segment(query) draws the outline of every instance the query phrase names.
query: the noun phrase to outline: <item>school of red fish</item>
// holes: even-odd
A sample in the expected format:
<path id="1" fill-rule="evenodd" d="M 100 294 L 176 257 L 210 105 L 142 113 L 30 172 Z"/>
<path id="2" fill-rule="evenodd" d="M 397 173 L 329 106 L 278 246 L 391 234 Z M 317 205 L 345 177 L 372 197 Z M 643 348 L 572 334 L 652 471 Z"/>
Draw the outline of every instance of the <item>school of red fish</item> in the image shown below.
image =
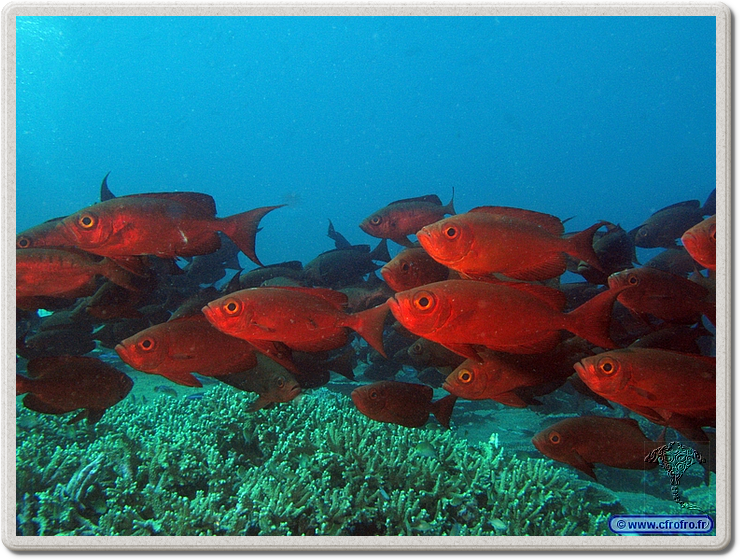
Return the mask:
<path id="1" fill-rule="evenodd" d="M 361 413 L 377 421 L 421 428 L 434 416 L 441 425 L 449 428 L 457 399 L 492 400 L 507 406 L 537 410 L 541 398 L 569 384 L 580 394 L 623 412 L 622 418 L 573 415 L 549 426 L 531 438 L 535 449 L 596 479 L 595 465 L 642 470 L 656 467 L 643 458 L 666 437 L 653 441 L 642 432 L 635 414 L 702 446 L 716 424 L 716 368 L 712 344 L 715 319 L 716 224 L 714 191 L 704 204 L 687 200 L 659 210 L 630 232 L 603 220 L 582 231 L 567 234 L 561 218 L 528 209 L 484 205 L 460 214 L 434 194 L 392 202 L 361 221 L 360 230 L 381 240 L 377 246 L 353 245 L 329 223 L 328 235 L 336 246 L 307 263 L 293 261 L 263 266 L 254 248 L 262 219 L 280 204 L 218 218 L 214 199 L 205 193 L 175 192 L 113 196 L 104 178 L 99 203 L 18 233 L 16 245 L 17 353 L 17 393 L 27 408 L 47 415 L 73 412 L 93 423 L 131 391 L 133 379 L 106 362 L 87 354 L 100 347 L 113 349 L 129 367 L 191 388 L 218 381 L 259 395 L 251 410 L 290 401 L 305 390 L 328 383 L 332 372 L 354 381 L 357 368 L 369 382 L 351 390 L 352 400 Z M 638 264 L 635 247 L 665 249 L 649 262 Z M 403 367 L 417 371 L 418 384 L 394 380 Z M 237 259 L 240 251 L 259 267 L 245 272 Z M 392 259 L 388 251 L 388 241 L 405 247 Z M 585 280 L 567 283 L 561 277 L 567 272 Z M 435 401 L 434 387 L 449 393 Z"/>

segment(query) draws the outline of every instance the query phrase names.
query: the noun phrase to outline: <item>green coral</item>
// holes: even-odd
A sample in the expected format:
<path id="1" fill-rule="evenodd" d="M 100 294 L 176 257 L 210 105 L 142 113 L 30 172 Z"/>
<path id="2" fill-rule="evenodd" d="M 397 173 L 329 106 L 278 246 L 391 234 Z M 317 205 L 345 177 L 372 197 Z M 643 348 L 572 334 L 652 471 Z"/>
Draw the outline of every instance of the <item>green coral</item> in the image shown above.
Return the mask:
<path id="1" fill-rule="evenodd" d="M 406 428 L 372 421 L 356 411 L 348 398 L 323 388 L 304 395 L 294 402 L 248 414 L 249 396 L 221 384 L 209 390 L 201 400 L 176 400 L 163 396 L 145 404 L 128 398 L 109 411 L 94 428 L 66 425 L 66 418 L 41 416 L 20 407 L 17 443 L 17 534 L 22 535 L 334 535 L 363 534 L 408 535 L 586 535 L 609 534 L 605 524 L 610 514 L 624 511 L 614 495 L 597 486 L 579 481 L 574 474 L 543 459 L 518 460 L 492 442 L 470 445 L 451 431 Z M 417 453 L 418 444 L 429 443 L 436 453 Z"/>

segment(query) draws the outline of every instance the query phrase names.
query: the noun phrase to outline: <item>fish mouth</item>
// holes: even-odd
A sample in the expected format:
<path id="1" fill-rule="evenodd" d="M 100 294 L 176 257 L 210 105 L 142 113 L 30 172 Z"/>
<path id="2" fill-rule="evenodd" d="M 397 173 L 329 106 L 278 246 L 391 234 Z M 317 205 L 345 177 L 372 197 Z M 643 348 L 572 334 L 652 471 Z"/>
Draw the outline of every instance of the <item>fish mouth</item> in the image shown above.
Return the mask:
<path id="1" fill-rule="evenodd" d="M 453 390 L 454 388 L 449 382 L 445 381 L 444 383 L 443 381 L 442 389 L 452 394 L 455 394 Z"/>
<path id="2" fill-rule="evenodd" d="M 395 296 L 391 296 L 393 297 L 388 298 L 387 303 L 392 313 L 396 319 L 400 321 L 401 309 L 401 303 L 397 300 Z"/>
<path id="3" fill-rule="evenodd" d="M 114 349 L 122 361 L 133 367 L 133 363 L 132 356 L 126 347 L 119 343 L 115 347 Z"/>
<path id="4" fill-rule="evenodd" d="M 301 392 L 301 387 L 297 383 L 292 387 L 290 388 L 288 392 L 289 400 L 292 400 L 298 396 Z"/>
<path id="5" fill-rule="evenodd" d="M 588 371 L 581 361 L 575 363 L 573 367 L 580 378 L 586 383 L 589 376 Z"/>

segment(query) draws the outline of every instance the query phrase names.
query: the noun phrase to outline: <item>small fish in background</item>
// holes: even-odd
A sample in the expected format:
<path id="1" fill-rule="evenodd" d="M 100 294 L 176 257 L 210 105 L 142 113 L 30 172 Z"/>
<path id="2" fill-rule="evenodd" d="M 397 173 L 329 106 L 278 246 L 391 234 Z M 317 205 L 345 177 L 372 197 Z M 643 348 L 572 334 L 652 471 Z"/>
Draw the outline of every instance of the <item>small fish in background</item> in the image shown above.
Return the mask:
<path id="1" fill-rule="evenodd" d="M 166 385 L 159 385 L 154 387 L 154 392 L 161 393 L 169 396 L 174 398 L 178 398 L 178 394 L 176 390 L 170 386 Z"/>
<path id="2" fill-rule="evenodd" d="M 402 425 L 408 427 L 422 427 L 428 420 L 431 413 L 445 428 L 449 428 L 452 413 L 457 397 L 452 394 L 432 403 L 434 389 L 424 385 L 394 381 L 380 381 L 372 384 L 362 386 L 352 391 L 351 397 L 355 405 L 361 413 L 370 418 L 377 421 Z"/>
<path id="3" fill-rule="evenodd" d="M 360 228 L 366 233 L 374 237 L 391 240 L 407 248 L 413 245 L 407 236 L 415 234 L 422 228 L 441 219 L 446 215 L 455 215 L 454 204 L 454 187 L 452 197 L 448 205 L 442 205 L 441 201 L 437 195 L 429 195 L 395 201 L 375 212 L 363 220 L 360 224 Z"/>
<path id="4" fill-rule="evenodd" d="M 403 250 L 385 265 L 381 268 L 381 275 L 390 288 L 396 292 L 406 290 L 427 284 L 448 279 L 450 272 L 448 268 L 434 260 L 422 247 L 411 247 Z"/>
<path id="5" fill-rule="evenodd" d="M 650 267 L 628 269 L 611 275 L 608 280 L 609 289 L 630 288 L 618 295 L 617 300 L 623 305 L 638 315 L 648 314 L 670 323 L 694 324 L 701 320 L 701 315 L 705 315 L 714 325 L 716 318 L 716 305 L 707 289 L 696 282 Z"/>
<path id="6" fill-rule="evenodd" d="M 681 241 L 688 252 L 697 263 L 711 270 L 716 270 L 716 215 L 713 215 L 687 230 L 681 237 Z"/>
<path id="7" fill-rule="evenodd" d="M 634 239 L 635 246 L 643 248 L 655 248 L 659 247 L 670 248 L 676 246 L 676 240 L 682 236 L 685 231 L 702 221 L 704 217 L 716 214 L 716 189 L 713 189 L 703 207 L 699 200 L 685 201 L 670 205 L 655 212 L 642 224 L 627 233 Z"/>
<path id="8" fill-rule="evenodd" d="M 299 261 L 289 261 L 265 266 L 241 273 L 239 280 L 240 289 L 254 288 L 263 285 L 271 279 L 279 277 L 289 278 L 299 282 L 303 281 L 304 276 L 302 263 Z"/>
<path id="9" fill-rule="evenodd" d="M 304 269 L 304 277 L 307 282 L 315 286 L 327 287 L 336 289 L 361 282 L 364 276 L 377 270 L 381 267 L 374 261 L 387 262 L 391 259 L 387 247 L 387 242 L 384 238 L 371 252 L 369 245 L 356 245 L 340 249 L 335 249 L 322 253 L 307 263 Z"/>
<path id="10" fill-rule="evenodd" d="M 419 455 L 423 457 L 430 458 L 437 458 L 438 456 L 437 452 L 433 445 L 427 441 L 422 441 L 413 447 L 414 452 Z"/>
<path id="11" fill-rule="evenodd" d="M 688 252 L 685 247 L 677 247 L 667 249 L 647 261 L 642 268 L 654 268 L 679 276 L 686 278 L 691 273 L 698 268 L 704 269 L 691 256 Z"/>
<path id="12" fill-rule="evenodd" d="M 607 283 L 607 279 L 610 274 L 633 267 L 633 263 L 639 264 L 633 240 L 624 229 L 617 225 L 606 223 L 606 232 L 597 231 L 594 237 L 593 247 L 602 268 L 601 272 L 585 261 L 579 261 L 572 271 L 582 276 L 587 282 L 598 285 Z"/>
<path id="13" fill-rule="evenodd" d="M 658 441 L 652 441 L 646 437 L 635 419 L 588 416 L 565 419 L 541 431 L 532 438 L 532 443 L 544 455 L 554 460 L 571 465 L 597 481 L 594 469 L 595 464 L 602 464 L 616 468 L 638 470 L 650 470 L 658 467 L 657 463 L 646 462 L 645 458 L 651 451 L 664 443 L 664 433 Z"/>
<path id="14" fill-rule="evenodd" d="M 102 416 L 106 410 L 119 402 L 128 395 L 133 385 L 133 380 L 124 373 L 100 360 L 92 357 L 80 357 L 62 356 L 38 358 L 29 361 L 27 366 L 28 377 L 16 374 L 16 395 L 26 394 L 22 402 L 26 407 L 37 412 L 56 415 L 82 409 L 70 422 L 71 424 L 87 417 L 89 425 L 95 424 Z"/>
<path id="15" fill-rule="evenodd" d="M 487 278 L 496 273 L 518 280 L 533 281 L 547 280 L 559 276 L 565 272 L 567 265 L 566 255 L 582 260 L 597 270 L 603 270 L 592 245 L 595 232 L 607 222 L 600 222 L 581 232 L 565 237 L 563 221 L 555 216 L 518 208 L 491 206 L 480 206 L 466 213 L 453 216 L 428 225 L 416 233 L 421 245 L 434 260 L 470 278 Z"/>
<path id="16" fill-rule="evenodd" d="M 301 388 L 295 377 L 284 367 L 265 356 L 258 355 L 258 365 L 249 370 L 218 377 L 218 380 L 240 390 L 258 393 L 259 397 L 249 406 L 248 411 L 253 412 L 274 405 L 275 403 L 288 402 L 296 398 L 301 392 Z"/>

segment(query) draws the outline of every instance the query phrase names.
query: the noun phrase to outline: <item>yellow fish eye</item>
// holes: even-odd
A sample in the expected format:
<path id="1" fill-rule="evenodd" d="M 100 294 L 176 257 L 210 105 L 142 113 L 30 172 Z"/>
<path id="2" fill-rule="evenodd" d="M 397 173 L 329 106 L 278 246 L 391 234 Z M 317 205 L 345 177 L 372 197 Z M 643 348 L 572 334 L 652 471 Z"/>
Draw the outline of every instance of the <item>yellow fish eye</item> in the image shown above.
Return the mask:
<path id="1" fill-rule="evenodd" d="M 460 381 L 465 384 L 472 382 L 473 378 L 473 375 L 471 371 L 467 369 L 463 369 L 459 371 L 458 376 L 459 381 Z"/>
<path id="2" fill-rule="evenodd" d="M 605 357 L 598 361 L 597 366 L 600 372 L 605 375 L 610 376 L 616 373 L 618 369 L 618 365 L 615 360 L 609 357 Z"/>
<path id="3" fill-rule="evenodd" d="M 413 305 L 418 311 L 422 312 L 426 312 L 430 311 L 435 307 L 436 301 L 436 297 L 430 292 L 425 290 L 421 290 L 414 296 L 412 301 Z"/>
<path id="4" fill-rule="evenodd" d="M 375 215 L 370 219 L 370 223 L 375 226 L 380 225 L 382 221 L 382 217 L 379 215 Z"/>
<path id="5" fill-rule="evenodd" d="M 21 236 L 17 238 L 17 248 L 23 249 L 28 248 L 32 245 L 30 239 L 25 236 Z"/>
<path id="6" fill-rule="evenodd" d="M 561 443 L 562 442 L 562 438 L 560 434 L 556 431 L 551 431 L 548 436 L 548 440 L 553 444 L 557 445 Z"/>
<path id="7" fill-rule="evenodd" d="M 87 213 L 80 215 L 77 221 L 78 225 L 84 229 L 89 230 L 97 225 L 97 219 L 94 215 Z"/>
<path id="8" fill-rule="evenodd" d="M 233 298 L 229 298 L 223 303 L 222 308 L 225 314 L 232 316 L 238 315 L 241 312 L 242 306 L 240 301 Z"/>
<path id="9" fill-rule="evenodd" d="M 155 339 L 148 337 L 142 339 L 137 342 L 137 346 L 143 351 L 148 352 L 154 350 L 156 347 Z"/>

